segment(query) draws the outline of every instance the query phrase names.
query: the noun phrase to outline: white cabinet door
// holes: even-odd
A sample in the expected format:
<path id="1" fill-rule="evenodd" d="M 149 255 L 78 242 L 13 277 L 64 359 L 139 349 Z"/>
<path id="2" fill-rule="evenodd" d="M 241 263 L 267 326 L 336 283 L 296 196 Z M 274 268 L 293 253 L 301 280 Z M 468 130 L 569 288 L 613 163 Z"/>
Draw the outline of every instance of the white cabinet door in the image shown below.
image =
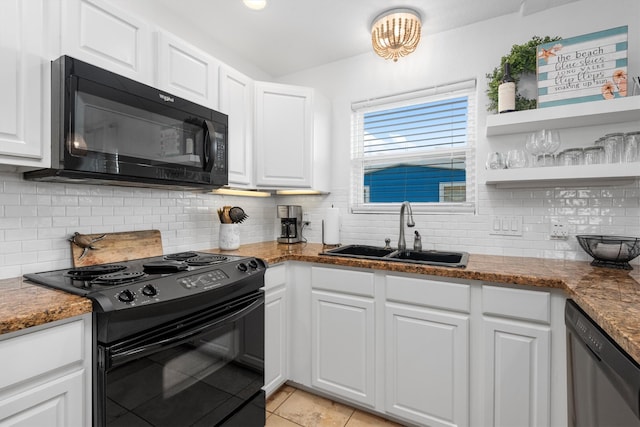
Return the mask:
<path id="1" fill-rule="evenodd" d="M 12 426 L 19 427 L 23 426 L 78 427 L 86 426 L 86 421 L 83 417 L 84 387 L 84 377 L 88 374 L 81 370 L 69 374 L 5 399 L 0 400 L 0 426 L 5 427 Z"/>
<path id="2" fill-rule="evenodd" d="M 254 168 L 253 161 L 253 101 L 254 97 L 253 88 L 253 81 L 248 77 L 226 66 L 221 66 L 219 78 L 220 84 L 219 90 L 220 94 L 219 107 L 221 112 L 228 115 L 229 167 L 229 185 L 239 187 L 254 187 L 253 172 Z"/>
<path id="3" fill-rule="evenodd" d="M 373 299 L 312 290 L 312 383 L 313 387 L 373 408 L 375 402 L 374 301 Z"/>
<path id="4" fill-rule="evenodd" d="M 309 88 L 262 82 L 255 82 L 255 89 L 256 185 L 264 187 L 281 188 L 285 187 L 310 188 L 313 174 L 312 166 L 313 148 L 313 90 Z"/>
<path id="5" fill-rule="evenodd" d="M 274 290 L 268 290 L 265 297 L 265 384 L 264 388 L 267 395 L 278 389 L 283 384 L 287 381 L 288 377 L 287 350 L 288 352 L 287 328 L 287 304 L 286 287 L 281 287 Z"/>
<path id="6" fill-rule="evenodd" d="M 61 426 L 80 427 L 91 425 L 92 414 L 91 403 L 91 363 L 92 341 L 91 314 L 56 322 L 43 328 L 26 329 L 14 335 L 8 334 L 0 337 L 0 364 L 2 371 L 0 378 L 0 426 Z"/>
<path id="7" fill-rule="evenodd" d="M 44 58 L 45 22 L 44 1 L 40 0 L 27 1 L 17 0 L 7 0 L 2 2 L 2 11 L 0 15 L 0 46 L 2 53 L 0 72 L 0 152 L 0 163 L 19 166 L 45 166 L 49 156 L 48 149 L 50 137 L 43 130 L 48 128 L 50 106 L 48 62 Z"/>
<path id="8" fill-rule="evenodd" d="M 484 426 L 527 426 L 532 427 L 550 425 L 550 370 L 551 348 L 550 343 L 551 335 L 550 326 L 531 324 L 503 319 L 484 318 L 484 405 Z"/>
<path id="9" fill-rule="evenodd" d="M 179 38 L 165 32 L 157 32 L 156 37 L 158 57 L 156 66 L 157 74 L 157 87 L 175 95 L 214 109 L 218 108 L 218 74 L 220 63 L 212 57 L 190 45 Z"/>
<path id="10" fill-rule="evenodd" d="M 63 0 L 61 14 L 61 47 L 62 53 L 141 82 L 152 85 L 153 79 L 152 37 L 148 23 L 131 15 L 103 0 Z"/>
<path id="11" fill-rule="evenodd" d="M 386 383 L 385 410 L 389 413 L 412 421 L 421 425 L 438 426 L 465 426 L 469 424 L 469 315 L 460 314 L 401 304 L 387 303 L 385 310 Z"/>

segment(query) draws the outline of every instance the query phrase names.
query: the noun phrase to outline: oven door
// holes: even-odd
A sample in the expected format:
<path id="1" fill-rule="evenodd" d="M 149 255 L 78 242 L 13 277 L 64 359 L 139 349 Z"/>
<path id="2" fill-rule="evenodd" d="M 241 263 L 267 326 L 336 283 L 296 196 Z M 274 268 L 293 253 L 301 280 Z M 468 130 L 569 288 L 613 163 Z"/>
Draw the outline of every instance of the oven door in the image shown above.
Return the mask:
<path id="1" fill-rule="evenodd" d="M 264 293 L 256 292 L 232 303 L 212 308 L 156 329 L 131 337 L 112 345 L 98 345 L 97 389 L 94 404 L 97 426 L 123 425 L 132 426 L 213 426 L 224 425 L 261 426 L 265 424 L 264 374 Z"/>

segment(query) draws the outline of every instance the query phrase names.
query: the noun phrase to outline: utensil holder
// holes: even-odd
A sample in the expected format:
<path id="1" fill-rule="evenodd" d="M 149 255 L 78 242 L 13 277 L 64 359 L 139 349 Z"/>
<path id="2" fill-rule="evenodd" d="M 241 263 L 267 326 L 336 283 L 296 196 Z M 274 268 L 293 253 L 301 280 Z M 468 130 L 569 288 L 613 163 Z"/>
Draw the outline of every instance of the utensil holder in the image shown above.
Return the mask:
<path id="1" fill-rule="evenodd" d="M 239 227 L 238 224 L 230 223 L 232 224 L 225 223 L 221 223 L 219 231 L 219 242 L 218 242 L 220 250 L 231 250 L 238 249 L 240 245 Z"/>

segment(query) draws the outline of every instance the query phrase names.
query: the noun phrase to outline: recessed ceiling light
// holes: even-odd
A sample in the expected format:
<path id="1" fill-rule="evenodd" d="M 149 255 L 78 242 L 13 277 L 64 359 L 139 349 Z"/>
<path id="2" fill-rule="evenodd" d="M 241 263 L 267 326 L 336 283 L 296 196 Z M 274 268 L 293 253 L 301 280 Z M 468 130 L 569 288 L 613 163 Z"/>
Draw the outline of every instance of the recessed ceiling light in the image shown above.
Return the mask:
<path id="1" fill-rule="evenodd" d="M 253 10 L 261 10 L 265 8 L 268 1 L 264 0 L 243 0 L 243 3 L 249 8 Z"/>

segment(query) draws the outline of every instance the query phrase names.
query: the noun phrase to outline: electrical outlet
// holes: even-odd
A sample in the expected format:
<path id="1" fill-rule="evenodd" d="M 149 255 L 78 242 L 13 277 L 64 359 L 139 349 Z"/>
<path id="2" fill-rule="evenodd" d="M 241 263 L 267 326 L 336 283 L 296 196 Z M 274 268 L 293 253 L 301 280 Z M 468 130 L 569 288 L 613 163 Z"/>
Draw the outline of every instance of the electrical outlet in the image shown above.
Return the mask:
<path id="1" fill-rule="evenodd" d="M 568 227 L 566 224 L 560 223 L 553 223 L 552 225 L 551 223 L 550 233 L 550 237 L 553 239 L 565 240 L 568 239 Z"/>
<path id="2" fill-rule="evenodd" d="M 307 212 L 303 212 L 302 219 L 304 227 L 309 230 L 311 229 L 311 225 L 310 214 Z"/>

